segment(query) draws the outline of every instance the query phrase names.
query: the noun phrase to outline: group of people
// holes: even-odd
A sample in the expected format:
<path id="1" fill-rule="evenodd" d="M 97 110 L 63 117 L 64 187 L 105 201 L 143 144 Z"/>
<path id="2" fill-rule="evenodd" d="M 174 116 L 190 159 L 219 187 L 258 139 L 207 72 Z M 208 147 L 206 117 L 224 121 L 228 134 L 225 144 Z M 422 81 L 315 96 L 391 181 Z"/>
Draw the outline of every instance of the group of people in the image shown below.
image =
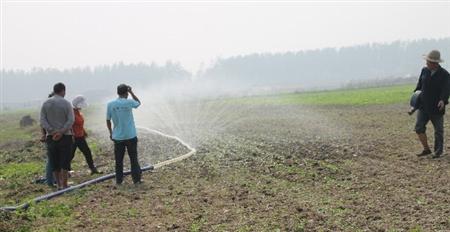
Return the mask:
<path id="1" fill-rule="evenodd" d="M 53 86 L 53 91 L 42 105 L 40 115 L 40 122 L 42 129 L 42 136 L 41 141 L 45 142 L 47 149 L 46 183 L 51 186 L 56 185 L 58 189 L 64 189 L 68 187 L 69 172 L 72 168 L 71 163 L 74 157 L 77 147 L 82 152 L 91 171 L 91 175 L 100 173 L 94 163 L 91 151 L 86 140 L 88 135 L 84 127 L 84 119 L 81 109 L 87 107 L 86 98 L 80 95 L 74 98 L 72 103 L 65 99 L 66 91 L 66 86 L 62 83 L 58 83 Z M 116 180 L 117 184 L 123 183 L 123 160 L 126 149 L 130 158 L 132 175 L 134 183 L 141 183 L 141 171 L 138 160 L 137 145 L 137 137 L 132 110 L 140 106 L 140 101 L 133 92 L 130 86 L 122 84 L 117 87 L 117 92 L 119 98 L 108 103 L 106 120 L 111 139 L 114 143 Z M 127 98 L 131 93 L 132 99 Z"/>
<path id="2" fill-rule="evenodd" d="M 92 160 L 92 155 L 86 140 L 87 134 L 84 128 L 84 120 L 80 110 L 87 105 L 84 96 L 78 96 L 71 103 L 65 99 L 66 88 L 62 82 L 54 85 L 52 96 L 42 105 L 40 122 L 45 134 L 43 139 L 46 143 L 48 151 L 47 174 L 47 183 L 52 184 L 54 179 L 59 189 L 67 188 L 68 171 L 71 170 L 71 162 L 78 147 L 82 151 L 92 173 L 99 173 Z M 444 145 L 444 121 L 445 107 L 448 103 L 450 92 L 450 74 L 438 64 L 442 62 L 439 51 L 433 50 L 424 56 L 427 65 L 422 70 L 415 91 L 420 91 L 420 96 L 408 113 L 411 114 L 418 109 L 415 130 L 424 150 L 417 156 L 426 156 L 431 154 L 434 159 L 442 156 Z M 116 183 L 120 185 L 123 181 L 123 161 L 126 150 L 130 159 L 133 183 L 141 183 L 141 171 L 138 159 L 137 144 L 138 140 L 132 110 L 139 107 L 141 103 L 128 85 L 122 84 L 117 87 L 118 98 L 107 104 L 106 123 L 110 137 L 114 144 Z M 435 140 L 433 153 L 427 141 L 426 126 L 429 121 L 433 123 Z M 130 94 L 133 99 L 127 99 Z"/>

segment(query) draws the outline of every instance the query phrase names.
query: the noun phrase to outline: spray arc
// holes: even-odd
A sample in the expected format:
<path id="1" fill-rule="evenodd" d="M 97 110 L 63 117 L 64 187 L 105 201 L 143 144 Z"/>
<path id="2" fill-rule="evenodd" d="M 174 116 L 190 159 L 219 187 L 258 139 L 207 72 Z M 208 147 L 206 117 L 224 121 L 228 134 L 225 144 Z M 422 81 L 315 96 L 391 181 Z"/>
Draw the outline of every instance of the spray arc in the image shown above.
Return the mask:
<path id="1" fill-rule="evenodd" d="M 38 203 L 45 200 L 49 200 L 53 198 L 64 194 L 71 191 L 82 188 L 86 186 L 102 182 L 111 179 L 115 178 L 115 173 L 111 173 L 82 183 L 68 188 L 47 194 L 37 197 L 28 202 L 15 206 L 9 206 L 1 207 L 0 210 L 7 211 L 11 211 L 29 208 L 32 204 Z M 154 165 L 149 165 L 142 168 L 141 169 L 142 172 L 161 168 L 170 164 L 181 161 L 188 158 L 196 153 L 196 149 L 192 147 L 177 136 L 168 135 L 160 131 L 144 127 L 136 127 L 148 133 L 152 133 L 157 134 L 161 136 L 176 140 L 186 147 L 191 151 L 185 154 L 172 159 L 161 162 Z M 126 171 L 123 175 L 129 175 L 132 171 Z"/>

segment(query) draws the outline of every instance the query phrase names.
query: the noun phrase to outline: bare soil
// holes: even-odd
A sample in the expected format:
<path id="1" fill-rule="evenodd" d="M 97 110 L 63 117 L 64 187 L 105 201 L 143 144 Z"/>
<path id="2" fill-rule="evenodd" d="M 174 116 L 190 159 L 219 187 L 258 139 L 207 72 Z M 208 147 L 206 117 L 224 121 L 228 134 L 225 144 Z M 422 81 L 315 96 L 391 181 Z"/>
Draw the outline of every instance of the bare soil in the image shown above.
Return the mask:
<path id="1" fill-rule="evenodd" d="M 69 219 L 57 226 L 72 231 L 318 231 L 425 231 L 450 230 L 450 155 L 444 155 L 441 159 L 419 158 L 415 155 L 421 148 L 413 131 L 415 118 L 407 115 L 404 105 L 352 106 L 328 106 L 312 107 L 287 105 L 253 107 L 243 119 L 196 147 L 198 151 L 192 158 L 143 175 L 144 183 L 135 187 L 128 178 L 123 186 L 116 186 L 113 181 L 107 181 L 82 192 L 83 196 L 74 207 Z M 139 144 L 142 163 L 156 163 L 162 160 L 184 154 L 187 150 L 174 141 L 141 132 Z M 112 171 L 111 145 L 104 141 L 104 155 L 99 155 L 96 160 L 105 171 Z M 33 230 L 47 230 L 54 227 L 52 216 L 30 222 Z M 54 201 L 58 203 L 65 203 L 72 198 L 62 197 Z M 428 125 L 430 145 L 433 141 L 432 126 Z M 450 137 L 446 134 L 445 142 L 448 146 Z M 445 129 L 449 128 L 447 115 Z"/>

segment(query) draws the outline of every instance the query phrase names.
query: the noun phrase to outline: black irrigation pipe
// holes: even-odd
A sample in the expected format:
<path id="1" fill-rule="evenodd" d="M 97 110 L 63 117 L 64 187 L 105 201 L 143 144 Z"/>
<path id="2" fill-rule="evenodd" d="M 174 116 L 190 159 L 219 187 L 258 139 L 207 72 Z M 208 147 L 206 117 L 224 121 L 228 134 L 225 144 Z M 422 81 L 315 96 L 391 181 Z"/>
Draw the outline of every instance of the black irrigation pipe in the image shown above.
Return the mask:
<path id="1" fill-rule="evenodd" d="M 68 187 L 69 188 L 64 189 L 44 195 L 37 197 L 30 201 L 20 205 L 16 206 L 8 206 L 0 208 L 0 210 L 7 211 L 13 211 L 23 209 L 27 209 L 29 208 L 31 204 L 38 203 L 45 200 L 49 200 L 50 199 L 64 194 L 71 191 L 85 187 L 85 186 L 94 184 L 105 181 L 111 179 L 115 177 L 115 173 L 111 173 L 82 183 L 77 185 Z M 147 171 L 153 170 L 154 166 L 150 165 L 142 168 L 141 169 L 142 172 Z M 124 175 L 128 175 L 132 172 L 130 171 L 126 171 L 125 170 Z"/>
<path id="2" fill-rule="evenodd" d="M 1 207 L 0 210 L 5 211 L 13 211 L 21 209 L 28 209 L 32 204 L 36 203 L 56 197 L 68 192 L 90 185 L 114 178 L 116 173 L 111 173 L 82 183 L 68 188 L 37 197 L 30 201 L 26 203 L 16 206 L 9 206 Z M 142 127 L 137 128 L 144 130 L 149 133 L 155 133 L 159 135 L 179 141 L 179 142 L 190 150 L 190 152 L 178 157 L 168 160 L 164 161 L 153 166 L 153 165 L 146 166 L 140 169 L 142 172 L 157 169 L 170 164 L 180 161 L 189 157 L 196 153 L 196 149 L 191 147 L 191 146 L 176 136 L 168 135 L 159 131 L 153 129 Z M 123 175 L 129 175 L 132 171 L 126 171 Z"/>
<path id="3" fill-rule="evenodd" d="M 71 187 L 54 192 L 38 197 L 37 197 L 30 201 L 26 203 L 16 206 L 9 206 L 1 207 L 0 210 L 5 211 L 12 211 L 22 209 L 28 209 L 32 203 L 36 203 L 56 197 L 68 192 L 81 188 L 88 185 L 94 184 L 108 180 L 113 178 L 117 175 L 115 173 L 111 173 L 82 183 Z M 182 144 L 190 150 L 189 152 L 181 156 L 168 160 L 162 162 L 155 165 L 149 165 L 142 168 L 141 169 L 142 172 L 160 168 L 167 165 L 180 161 L 184 159 L 188 158 L 197 152 L 197 151 L 188 144 L 176 136 L 166 134 L 156 130 L 148 128 L 142 127 L 137 128 L 144 130 L 149 133 L 153 133 L 172 139 L 176 140 Z M 132 171 L 127 171 L 122 174 L 129 175 Z"/>

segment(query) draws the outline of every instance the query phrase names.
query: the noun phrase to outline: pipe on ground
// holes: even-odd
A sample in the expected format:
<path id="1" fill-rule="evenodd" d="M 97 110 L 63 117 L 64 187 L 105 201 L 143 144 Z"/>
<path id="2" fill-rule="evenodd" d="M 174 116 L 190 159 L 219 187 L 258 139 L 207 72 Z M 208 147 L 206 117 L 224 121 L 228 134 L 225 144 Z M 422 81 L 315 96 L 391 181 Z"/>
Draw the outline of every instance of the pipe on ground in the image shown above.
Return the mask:
<path id="1" fill-rule="evenodd" d="M 85 186 L 94 184 L 105 181 L 111 179 L 115 177 L 115 173 L 111 173 L 82 183 L 77 185 L 66 188 L 58 191 L 43 195 L 33 199 L 30 201 L 20 205 L 14 206 L 9 206 L 1 207 L 0 210 L 7 211 L 13 211 L 21 209 L 28 209 L 31 204 L 38 203 L 45 200 L 48 200 L 61 195 L 68 192 L 85 187 Z M 168 135 L 156 130 L 142 127 L 137 128 L 145 130 L 149 133 L 155 133 L 162 136 L 169 138 L 174 139 L 178 141 L 185 146 L 191 151 L 186 154 L 169 160 L 167 160 L 159 163 L 153 166 L 151 165 L 141 168 L 141 172 L 157 169 L 172 163 L 180 161 L 189 157 L 193 155 L 197 151 L 179 138 L 175 136 Z M 123 175 L 129 175 L 132 171 L 125 171 Z"/>
<path id="2" fill-rule="evenodd" d="M 1 210 L 8 211 L 12 211 L 22 209 L 27 209 L 31 204 L 38 203 L 45 200 L 48 200 L 61 195 L 68 192 L 85 187 L 85 186 L 94 184 L 105 181 L 111 179 L 115 177 L 115 173 L 111 173 L 82 183 L 77 185 L 68 187 L 69 188 L 64 189 L 44 195 L 37 197 L 30 201 L 20 205 L 16 206 L 9 206 L 0 208 Z M 155 168 L 152 165 L 141 168 L 141 172 L 152 170 Z M 128 175 L 132 172 L 131 171 L 127 171 L 123 173 L 125 174 L 123 175 Z"/>

